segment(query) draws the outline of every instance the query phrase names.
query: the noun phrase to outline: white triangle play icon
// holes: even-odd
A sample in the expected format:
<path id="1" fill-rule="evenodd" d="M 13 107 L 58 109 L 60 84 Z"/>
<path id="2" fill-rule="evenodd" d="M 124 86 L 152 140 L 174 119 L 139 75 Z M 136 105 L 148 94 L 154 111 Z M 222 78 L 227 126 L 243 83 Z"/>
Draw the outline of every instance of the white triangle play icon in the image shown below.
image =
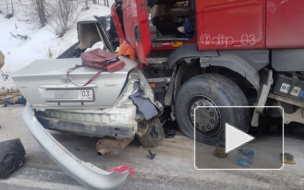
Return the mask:
<path id="1" fill-rule="evenodd" d="M 248 142 L 253 140 L 254 138 L 254 137 L 247 134 L 242 131 L 237 129 L 234 127 L 226 123 L 225 126 L 225 149 L 226 153 L 227 153 L 236 148 Z"/>

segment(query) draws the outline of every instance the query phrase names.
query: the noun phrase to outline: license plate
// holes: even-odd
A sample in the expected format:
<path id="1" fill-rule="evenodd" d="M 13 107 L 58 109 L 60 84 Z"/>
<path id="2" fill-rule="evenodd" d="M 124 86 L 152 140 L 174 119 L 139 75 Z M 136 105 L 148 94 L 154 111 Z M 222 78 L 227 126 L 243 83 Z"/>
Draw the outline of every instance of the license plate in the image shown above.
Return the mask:
<path id="1" fill-rule="evenodd" d="M 94 95 L 93 90 L 89 89 L 85 89 L 79 90 L 73 89 L 75 90 L 46 90 L 45 93 L 45 100 L 48 102 L 53 102 L 62 101 L 60 102 L 69 101 L 81 101 L 79 102 L 86 101 L 94 101 Z"/>

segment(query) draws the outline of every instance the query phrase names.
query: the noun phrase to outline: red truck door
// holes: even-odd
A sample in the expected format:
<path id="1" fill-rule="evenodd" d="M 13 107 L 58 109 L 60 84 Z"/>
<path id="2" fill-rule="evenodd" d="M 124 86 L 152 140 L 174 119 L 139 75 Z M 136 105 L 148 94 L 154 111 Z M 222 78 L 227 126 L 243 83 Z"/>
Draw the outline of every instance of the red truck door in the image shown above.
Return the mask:
<path id="1" fill-rule="evenodd" d="M 196 0 L 197 24 L 197 33 L 198 49 L 202 50 L 215 49 L 217 50 L 222 49 L 239 49 L 264 48 L 266 47 L 265 36 L 265 27 L 266 13 L 265 8 L 266 0 Z"/>
<path id="2" fill-rule="evenodd" d="M 146 0 L 123 0 L 122 8 L 123 14 L 123 20 L 126 40 L 130 42 L 131 44 L 135 49 L 139 62 L 147 64 L 146 58 L 150 52 L 151 48 L 150 34 L 149 29 L 149 24 L 147 12 L 147 7 Z"/>

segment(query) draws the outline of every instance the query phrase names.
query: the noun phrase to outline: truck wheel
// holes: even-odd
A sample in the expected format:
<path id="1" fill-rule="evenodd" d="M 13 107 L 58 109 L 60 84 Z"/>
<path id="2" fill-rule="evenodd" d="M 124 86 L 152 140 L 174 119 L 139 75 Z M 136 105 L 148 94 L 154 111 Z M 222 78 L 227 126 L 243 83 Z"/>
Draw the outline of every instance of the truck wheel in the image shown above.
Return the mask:
<path id="1" fill-rule="evenodd" d="M 156 118 L 151 122 L 150 122 L 147 130 L 143 136 L 142 137 L 138 136 L 138 139 L 144 148 L 154 148 L 160 146 L 165 135 L 164 132 L 162 125 L 158 118 Z"/>
<path id="2" fill-rule="evenodd" d="M 203 143 L 214 146 L 225 146 L 225 122 L 245 132 L 248 132 L 249 126 L 249 117 L 250 113 L 249 109 L 241 108 L 235 108 L 231 109 L 227 108 L 219 108 L 213 106 L 248 106 L 247 99 L 241 90 L 234 82 L 227 78 L 217 74 L 204 74 L 195 77 L 183 84 L 178 92 L 175 104 L 176 109 L 175 110 L 177 121 L 180 129 L 184 134 L 190 138 L 194 139 L 194 111 L 197 106 L 210 106 L 210 108 L 198 109 L 196 115 L 197 116 L 195 125 L 196 127 L 196 140 Z"/>

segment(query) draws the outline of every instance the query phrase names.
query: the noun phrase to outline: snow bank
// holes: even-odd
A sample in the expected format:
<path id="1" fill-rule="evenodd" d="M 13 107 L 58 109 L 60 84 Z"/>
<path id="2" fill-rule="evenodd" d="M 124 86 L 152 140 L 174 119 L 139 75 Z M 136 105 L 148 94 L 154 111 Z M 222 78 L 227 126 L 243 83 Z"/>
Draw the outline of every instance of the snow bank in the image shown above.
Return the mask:
<path id="1" fill-rule="evenodd" d="M 65 34 L 62 38 L 58 38 L 52 31 L 52 28 L 48 25 L 41 28 L 38 23 L 31 23 L 24 21 L 18 13 L 22 11 L 22 7 L 18 6 L 17 0 L 16 0 L 15 9 L 16 15 L 10 19 L 5 19 L 5 14 L 0 14 L 0 49 L 5 56 L 5 64 L 2 70 L 6 74 L 10 75 L 29 64 L 36 59 L 53 59 L 78 41 L 77 34 L 76 25 Z M 100 16 L 110 14 L 110 9 L 102 4 L 94 5 L 90 3 L 90 9 L 80 13 L 78 20 L 85 20 L 93 16 Z M 5 82 L 0 75 L 0 92 L 5 90 L 14 88 L 15 85 L 10 77 Z M 11 35 L 25 35 L 30 38 L 26 40 L 20 38 L 16 38 Z M 110 5 L 114 2 L 110 0 Z"/>

